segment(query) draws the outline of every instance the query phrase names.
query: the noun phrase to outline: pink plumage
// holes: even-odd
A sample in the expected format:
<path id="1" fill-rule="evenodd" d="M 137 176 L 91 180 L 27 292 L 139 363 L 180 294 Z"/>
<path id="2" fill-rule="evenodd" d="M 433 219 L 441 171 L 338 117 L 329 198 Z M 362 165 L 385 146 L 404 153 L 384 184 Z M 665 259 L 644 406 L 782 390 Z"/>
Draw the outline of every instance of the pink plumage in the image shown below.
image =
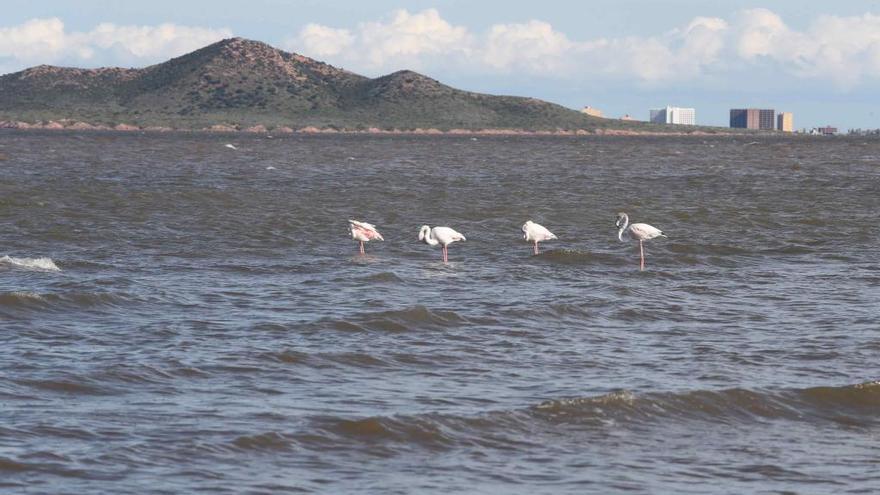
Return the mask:
<path id="1" fill-rule="evenodd" d="M 364 222 L 353 220 L 349 220 L 350 234 L 351 232 L 352 239 L 359 241 L 360 251 L 361 254 L 365 254 L 364 243 L 374 240 L 385 241 L 374 225 Z"/>

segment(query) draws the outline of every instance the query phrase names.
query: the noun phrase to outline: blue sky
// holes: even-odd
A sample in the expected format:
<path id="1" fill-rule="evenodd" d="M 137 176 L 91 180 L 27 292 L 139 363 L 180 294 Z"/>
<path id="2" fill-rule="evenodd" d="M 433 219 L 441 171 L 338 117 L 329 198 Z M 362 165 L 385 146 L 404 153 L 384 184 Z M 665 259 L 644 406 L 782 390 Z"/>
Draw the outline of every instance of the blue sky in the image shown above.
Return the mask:
<path id="1" fill-rule="evenodd" d="M 459 88 L 492 93 L 533 96 L 576 108 L 589 104 L 614 117 L 627 114 L 646 120 L 649 108 L 670 105 L 696 107 L 698 124 L 726 125 L 729 107 L 768 107 L 795 112 L 795 126 L 880 127 L 880 1 L 834 1 L 762 2 L 731 0 L 625 1 L 552 1 L 533 2 L 467 1 L 298 1 L 266 0 L 194 2 L 155 0 L 149 2 L 5 0 L 0 23 L 0 74 L 43 63 L 87 67 L 107 65 L 141 66 L 159 62 L 224 37 L 241 36 L 263 41 L 373 77 L 407 67 Z"/>

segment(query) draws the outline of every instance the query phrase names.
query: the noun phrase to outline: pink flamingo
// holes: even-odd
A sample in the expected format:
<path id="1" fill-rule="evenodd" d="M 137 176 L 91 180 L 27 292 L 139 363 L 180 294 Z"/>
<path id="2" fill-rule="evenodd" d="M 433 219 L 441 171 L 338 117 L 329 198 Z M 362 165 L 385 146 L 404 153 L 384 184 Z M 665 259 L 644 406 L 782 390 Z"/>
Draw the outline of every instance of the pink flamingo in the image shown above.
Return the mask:
<path id="1" fill-rule="evenodd" d="M 377 231 L 375 226 L 371 224 L 354 220 L 349 220 L 350 228 L 352 239 L 359 241 L 359 248 L 360 254 L 365 254 L 365 247 L 364 243 L 373 240 L 385 241 L 381 234 Z"/>
<path id="2" fill-rule="evenodd" d="M 448 245 L 457 241 L 466 241 L 465 236 L 451 228 L 447 227 L 436 227 L 432 228 L 427 225 L 423 225 L 420 230 L 419 235 L 419 240 L 424 242 L 430 246 L 442 245 L 442 254 L 444 263 L 448 262 Z"/>
<path id="3" fill-rule="evenodd" d="M 639 241 L 640 251 L 640 270 L 644 270 L 645 264 L 643 242 L 657 237 L 667 237 L 662 231 L 648 224 L 642 223 L 634 223 L 628 227 L 629 219 L 627 213 L 618 213 L 617 220 L 615 224 L 619 228 L 618 237 L 621 242 L 623 241 L 623 233 L 627 231 L 633 237 Z"/>

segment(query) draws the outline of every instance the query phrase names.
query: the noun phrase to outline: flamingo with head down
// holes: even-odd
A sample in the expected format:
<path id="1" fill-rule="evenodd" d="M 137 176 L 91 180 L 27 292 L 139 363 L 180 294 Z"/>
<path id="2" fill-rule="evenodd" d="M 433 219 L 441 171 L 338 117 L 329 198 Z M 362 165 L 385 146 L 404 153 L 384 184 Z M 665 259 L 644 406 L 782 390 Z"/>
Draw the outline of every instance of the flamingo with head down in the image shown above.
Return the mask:
<path id="1" fill-rule="evenodd" d="M 381 234 L 377 231 L 375 226 L 371 224 L 354 220 L 349 220 L 350 234 L 351 232 L 352 239 L 359 241 L 359 250 L 360 254 L 365 254 L 365 247 L 364 243 L 373 240 L 385 241 Z"/>
<path id="2" fill-rule="evenodd" d="M 639 241 L 640 251 L 640 270 L 644 270 L 645 264 L 643 242 L 658 237 L 667 237 L 662 231 L 648 224 L 642 223 L 634 223 L 629 226 L 629 219 L 627 213 L 618 213 L 617 220 L 615 224 L 619 229 L 618 238 L 622 242 L 624 232 L 628 232 L 631 236 Z"/>
<path id="3" fill-rule="evenodd" d="M 534 243 L 534 254 L 539 255 L 538 244 L 539 242 L 556 239 L 558 237 L 541 225 L 540 225 L 529 220 L 521 228 L 524 240 Z"/>
<path id="4" fill-rule="evenodd" d="M 419 240 L 429 245 L 433 246 L 442 245 L 442 250 L 443 262 L 448 263 L 448 245 L 454 242 L 461 241 L 466 241 L 465 236 L 451 228 L 447 227 L 436 227 L 432 228 L 427 225 L 423 225 L 420 230 L 419 235 Z"/>

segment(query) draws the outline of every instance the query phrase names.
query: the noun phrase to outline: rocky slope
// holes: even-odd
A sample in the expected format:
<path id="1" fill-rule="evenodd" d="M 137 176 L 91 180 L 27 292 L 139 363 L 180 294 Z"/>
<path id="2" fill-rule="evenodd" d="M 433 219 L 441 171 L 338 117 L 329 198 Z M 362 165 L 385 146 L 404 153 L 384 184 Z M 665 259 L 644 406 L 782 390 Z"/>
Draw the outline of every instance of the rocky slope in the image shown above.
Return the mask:
<path id="1" fill-rule="evenodd" d="M 379 129 L 451 129 L 590 130 L 600 129 L 644 131 L 683 130 L 645 124 L 594 118 L 561 106 L 531 98 L 486 95 L 459 90 L 412 71 L 399 71 L 373 80 L 294 53 L 285 52 L 260 42 L 233 37 L 163 63 L 140 69 L 104 68 L 93 70 L 40 66 L 0 77 L 0 121 L 61 122 L 64 127 L 75 121 L 104 126 L 164 127 L 182 129 L 266 127 L 299 129 L 305 127 L 352 130 Z"/>

